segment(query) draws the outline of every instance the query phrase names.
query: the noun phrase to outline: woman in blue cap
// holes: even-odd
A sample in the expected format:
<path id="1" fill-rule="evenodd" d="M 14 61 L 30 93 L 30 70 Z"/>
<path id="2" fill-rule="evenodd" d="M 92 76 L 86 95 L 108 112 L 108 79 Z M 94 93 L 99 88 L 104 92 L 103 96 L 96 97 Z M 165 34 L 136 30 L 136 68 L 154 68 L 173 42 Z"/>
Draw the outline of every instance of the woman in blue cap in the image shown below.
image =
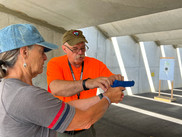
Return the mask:
<path id="1" fill-rule="evenodd" d="M 116 103 L 122 100 L 123 97 L 122 88 L 111 88 L 104 94 L 102 98 L 96 96 L 92 98 L 74 101 L 70 102 L 67 104 L 56 98 L 49 93 L 45 90 L 41 88 L 32 85 L 32 79 L 39 74 L 43 72 L 43 68 L 44 62 L 47 58 L 45 52 L 52 50 L 50 49 L 55 49 L 58 47 L 56 45 L 46 42 L 42 37 L 38 31 L 33 25 L 27 24 L 15 24 L 0 30 L 0 76 L 1 80 L 0 85 L 0 136 L 7 137 L 56 137 L 56 131 L 62 133 L 66 130 L 66 131 L 73 130 L 77 128 L 81 128 L 86 129 L 88 128 L 99 119 L 100 119 L 111 103 L 114 102 Z M 80 104 L 82 109 L 81 111 L 79 108 Z"/>

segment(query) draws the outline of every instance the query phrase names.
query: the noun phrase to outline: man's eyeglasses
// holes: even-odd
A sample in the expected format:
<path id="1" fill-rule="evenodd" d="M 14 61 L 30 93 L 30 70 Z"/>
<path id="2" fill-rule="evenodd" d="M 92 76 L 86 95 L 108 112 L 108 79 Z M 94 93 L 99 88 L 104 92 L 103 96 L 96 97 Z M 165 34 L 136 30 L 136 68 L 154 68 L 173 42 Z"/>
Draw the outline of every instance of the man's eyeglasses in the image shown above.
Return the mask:
<path id="1" fill-rule="evenodd" d="M 65 45 L 63 46 L 65 46 L 71 51 L 74 53 L 78 53 L 81 49 L 82 52 L 88 51 L 87 50 L 90 48 L 86 45 L 83 47 L 79 49 L 78 48 L 74 48 L 72 49 Z"/>

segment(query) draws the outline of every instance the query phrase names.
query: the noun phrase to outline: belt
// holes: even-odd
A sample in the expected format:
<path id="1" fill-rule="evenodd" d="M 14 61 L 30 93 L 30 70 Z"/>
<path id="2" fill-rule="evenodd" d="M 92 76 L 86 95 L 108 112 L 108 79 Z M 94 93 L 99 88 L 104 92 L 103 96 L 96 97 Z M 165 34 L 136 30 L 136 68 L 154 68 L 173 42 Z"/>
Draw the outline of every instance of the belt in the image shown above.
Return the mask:
<path id="1" fill-rule="evenodd" d="M 73 131 L 65 131 L 63 132 L 70 135 L 74 135 L 82 132 L 86 130 L 84 128 L 83 130 Z"/>

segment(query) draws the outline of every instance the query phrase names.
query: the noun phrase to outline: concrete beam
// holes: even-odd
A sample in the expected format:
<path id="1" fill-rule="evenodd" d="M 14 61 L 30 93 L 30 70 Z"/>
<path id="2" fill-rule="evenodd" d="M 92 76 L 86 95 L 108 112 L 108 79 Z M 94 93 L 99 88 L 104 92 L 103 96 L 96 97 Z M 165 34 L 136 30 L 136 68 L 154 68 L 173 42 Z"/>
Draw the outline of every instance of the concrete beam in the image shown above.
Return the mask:
<path id="1" fill-rule="evenodd" d="M 10 9 L 1 4 L 0 5 L 0 12 L 4 12 L 5 13 L 10 14 L 19 18 L 27 21 L 30 22 L 43 26 L 44 26 L 58 32 L 63 33 L 66 31 L 64 28 L 55 26 L 48 23 L 44 20 L 37 19 L 29 16 L 22 12 Z"/>

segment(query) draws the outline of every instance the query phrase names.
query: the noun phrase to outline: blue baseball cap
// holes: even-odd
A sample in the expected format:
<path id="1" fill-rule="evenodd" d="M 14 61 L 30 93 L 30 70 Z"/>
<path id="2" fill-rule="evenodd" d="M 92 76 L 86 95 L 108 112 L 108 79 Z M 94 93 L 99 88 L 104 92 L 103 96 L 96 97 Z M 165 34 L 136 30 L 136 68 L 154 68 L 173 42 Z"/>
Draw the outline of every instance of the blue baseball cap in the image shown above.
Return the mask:
<path id="1" fill-rule="evenodd" d="M 40 45 L 44 47 L 44 52 L 47 52 L 53 49 L 57 49 L 58 47 L 57 45 L 50 43 L 46 42 L 40 34 L 36 27 L 30 24 L 15 24 L 6 27 L 0 30 L 0 53 L 8 51 L 19 48 L 26 46 L 33 45 L 35 44 Z"/>

